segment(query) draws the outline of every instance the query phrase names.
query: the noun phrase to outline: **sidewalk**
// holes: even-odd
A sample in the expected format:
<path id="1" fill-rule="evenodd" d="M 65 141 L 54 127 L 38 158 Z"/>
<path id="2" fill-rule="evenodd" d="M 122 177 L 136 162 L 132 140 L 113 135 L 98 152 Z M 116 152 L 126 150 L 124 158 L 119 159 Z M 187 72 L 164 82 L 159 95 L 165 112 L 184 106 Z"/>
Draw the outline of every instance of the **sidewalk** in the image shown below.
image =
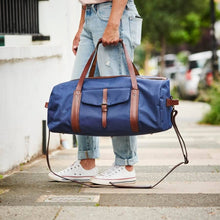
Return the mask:
<path id="1" fill-rule="evenodd" d="M 213 126 L 197 125 L 195 122 L 201 117 L 201 113 L 207 107 L 199 103 L 183 102 L 181 106 L 178 122 L 180 130 L 187 144 L 190 163 L 177 168 L 168 178 L 154 189 L 147 190 L 141 189 L 120 189 L 109 187 L 97 189 L 86 188 L 72 183 L 60 183 L 50 181 L 47 176 L 48 170 L 44 156 L 30 164 L 24 165 L 21 170 L 1 180 L 0 181 L 0 219 L 25 219 L 48 219 L 64 220 L 73 219 L 127 219 L 149 220 L 160 219 L 190 219 L 194 220 L 213 219 L 220 219 L 220 126 Z M 157 134 L 141 136 L 138 137 L 139 149 L 138 147 L 139 162 L 136 167 L 137 179 L 137 185 L 144 184 L 148 185 L 152 184 L 162 177 L 172 166 L 183 160 L 179 146 L 173 128 L 171 130 Z M 51 165 L 55 171 L 70 165 L 76 158 L 77 149 L 63 150 L 54 152 L 51 156 Z M 96 161 L 100 171 L 112 165 L 113 159 L 113 155 L 110 138 L 104 137 L 100 139 L 101 158 Z"/>

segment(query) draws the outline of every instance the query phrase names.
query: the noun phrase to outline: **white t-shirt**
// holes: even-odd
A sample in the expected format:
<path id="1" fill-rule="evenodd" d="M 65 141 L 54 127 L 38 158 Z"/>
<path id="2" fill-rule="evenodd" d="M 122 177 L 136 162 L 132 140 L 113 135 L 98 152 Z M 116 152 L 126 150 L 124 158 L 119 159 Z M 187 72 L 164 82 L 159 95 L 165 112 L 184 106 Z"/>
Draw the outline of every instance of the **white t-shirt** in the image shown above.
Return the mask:
<path id="1" fill-rule="evenodd" d="M 110 1 L 112 0 L 79 0 L 83 5 L 88 4 L 96 4 L 105 2 Z"/>

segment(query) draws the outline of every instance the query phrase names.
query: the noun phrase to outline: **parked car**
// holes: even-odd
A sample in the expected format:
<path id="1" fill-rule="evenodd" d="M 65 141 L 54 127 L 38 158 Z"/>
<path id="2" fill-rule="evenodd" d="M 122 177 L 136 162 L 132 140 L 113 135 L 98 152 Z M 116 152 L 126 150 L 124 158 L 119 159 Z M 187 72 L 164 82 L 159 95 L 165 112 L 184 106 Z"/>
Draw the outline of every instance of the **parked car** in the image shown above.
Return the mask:
<path id="1" fill-rule="evenodd" d="M 185 66 L 179 62 L 176 55 L 174 54 L 166 54 L 164 58 L 165 63 L 165 67 L 164 71 L 163 76 L 169 79 L 170 79 L 170 84 L 171 90 L 177 84 L 176 77 L 177 73 L 185 71 Z M 161 71 L 161 57 L 158 57 L 158 76 Z"/>
<path id="2" fill-rule="evenodd" d="M 177 60 L 177 58 L 175 54 L 166 54 L 164 57 L 165 67 L 164 72 L 164 76 L 167 78 L 171 79 L 175 79 L 176 73 L 178 72 L 178 68 L 179 64 Z M 162 57 L 158 57 L 158 64 L 159 70 L 158 70 L 160 73 L 161 58 Z"/>
<path id="3" fill-rule="evenodd" d="M 199 89 L 198 89 L 200 78 L 204 65 L 209 58 L 210 60 L 212 55 L 211 51 L 205 51 L 207 52 L 202 52 L 189 55 L 188 60 L 188 64 L 187 68 L 185 72 L 179 72 L 177 75 L 177 87 L 180 97 L 188 99 L 191 99 L 197 97 L 199 93 Z"/>
<path id="4" fill-rule="evenodd" d="M 200 76 L 199 87 L 200 91 L 202 89 L 206 89 L 206 88 L 211 86 L 213 82 L 214 79 L 212 69 L 212 63 L 211 58 L 207 60 L 203 68 Z M 218 71 L 220 71 L 220 50 L 217 51 L 218 61 Z"/>
<path id="5" fill-rule="evenodd" d="M 213 78 L 212 67 L 211 59 L 209 59 L 204 66 L 204 67 L 200 76 L 199 85 L 199 89 L 204 89 L 211 86 L 213 82 Z"/>

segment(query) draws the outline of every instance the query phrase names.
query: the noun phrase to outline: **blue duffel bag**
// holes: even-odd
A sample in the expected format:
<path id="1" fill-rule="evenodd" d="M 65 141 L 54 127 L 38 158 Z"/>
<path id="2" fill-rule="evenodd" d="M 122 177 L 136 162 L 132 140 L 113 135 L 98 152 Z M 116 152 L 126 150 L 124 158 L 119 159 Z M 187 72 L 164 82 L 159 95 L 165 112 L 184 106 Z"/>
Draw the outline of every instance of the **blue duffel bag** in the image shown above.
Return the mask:
<path id="1" fill-rule="evenodd" d="M 57 85 L 53 88 L 48 104 L 47 102 L 48 112 L 48 127 L 51 132 L 98 136 L 118 136 L 137 135 L 153 133 L 168 130 L 173 126 L 175 131 L 183 154 L 184 160 L 173 167 L 165 176 L 152 186 L 129 186 L 110 183 L 116 187 L 125 188 L 150 189 L 155 187 L 171 173 L 175 169 L 182 164 L 188 164 L 188 156 L 185 143 L 177 127 L 175 120 L 177 113 L 173 106 L 178 104 L 178 100 L 173 100 L 170 94 L 170 87 L 168 79 L 161 77 L 153 77 L 139 76 L 135 67 L 132 63 L 129 57 L 126 49 L 122 41 L 120 41 L 124 49 L 126 59 L 130 75 L 115 76 L 109 77 L 94 77 L 94 72 L 98 47 L 101 42 L 101 39 L 90 57 L 82 73 L 80 79 L 74 80 Z M 83 183 L 60 176 L 52 171 L 49 160 L 49 144 L 50 136 L 49 134 L 46 155 L 47 163 L 50 170 L 54 175 L 72 182 L 95 188 L 100 186 Z M 85 77 L 90 69 L 90 73 L 88 78 Z"/>
<path id="2" fill-rule="evenodd" d="M 136 135 L 153 133 L 163 131 L 172 127 L 171 118 L 172 106 L 178 102 L 178 100 L 172 100 L 170 94 L 170 87 L 168 79 L 161 77 L 156 77 L 136 76 L 136 70 L 130 59 L 123 42 L 121 42 L 124 49 L 130 75 L 106 77 L 93 77 L 85 78 L 93 60 L 97 53 L 99 42 L 96 48 L 92 54 L 85 67 L 80 79 L 69 81 L 55 86 L 52 91 L 48 105 L 48 124 L 49 130 L 53 132 L 97 136 L 115 136 Z"/>

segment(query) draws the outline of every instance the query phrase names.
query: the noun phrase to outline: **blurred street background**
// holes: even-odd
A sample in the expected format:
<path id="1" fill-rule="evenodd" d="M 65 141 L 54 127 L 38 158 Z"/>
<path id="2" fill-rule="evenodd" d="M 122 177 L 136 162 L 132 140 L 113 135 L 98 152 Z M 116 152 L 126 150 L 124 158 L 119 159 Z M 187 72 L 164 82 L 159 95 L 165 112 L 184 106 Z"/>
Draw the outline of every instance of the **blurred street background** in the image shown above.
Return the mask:
<path id="1" fill-rule="evenodd" d="M 214 0 L 175 0 L 174 2 L 162 0 L 136 0 L 135 4 L 143 21 L 141 45 L 136 48 L 134 62 L 141 75 L 156 76 L 163 76 L 170 79 L 172 96 L 180 101 L 178 108 L 177 123 L 187 146 L 190 163 L 177 168 L 167 179 L 154 189 L 150 190 L 138 190 L 109 188 L 94 189 L 83 187 L 70 183 L 65 183 L 50 182 L 47 175 L 49 171 L 46 164 L 45 156 L 46 142 L 48 135 L 46 123 L 47 117 L 47 112 L 43 105 L 48 101 L 53 85 L 70 80 L 75 58 L 72 52 L 72 41 L 77 31 L 81 12 L 81 6 L 78 0 L 52 0 L 48 1 L 32 0 L 0 0 L 0 7 L 0 159 L 0 219 L 116 219 L 200 219 L 220 219 L 220 78 L 219 74 L 220 66 L 220 0 Z M 138 149 L 139 161 L 136 167 L 137 179 L 137 184 L 151 185 L 159 179 L 174 165 L 183 160 L 174 130 L 151 135 L 138 136 Z M 61 170 L 72 163 L 76 158 L 77 152 L 77 144 L 75 136 L 63 134 L 51 134 L 51 160 L 54 171 Z M 101 171 L 112 165 L 113 157 L 111 139 L 103 136 L 100 141 L 101 158 L 96 162 Z"/>

